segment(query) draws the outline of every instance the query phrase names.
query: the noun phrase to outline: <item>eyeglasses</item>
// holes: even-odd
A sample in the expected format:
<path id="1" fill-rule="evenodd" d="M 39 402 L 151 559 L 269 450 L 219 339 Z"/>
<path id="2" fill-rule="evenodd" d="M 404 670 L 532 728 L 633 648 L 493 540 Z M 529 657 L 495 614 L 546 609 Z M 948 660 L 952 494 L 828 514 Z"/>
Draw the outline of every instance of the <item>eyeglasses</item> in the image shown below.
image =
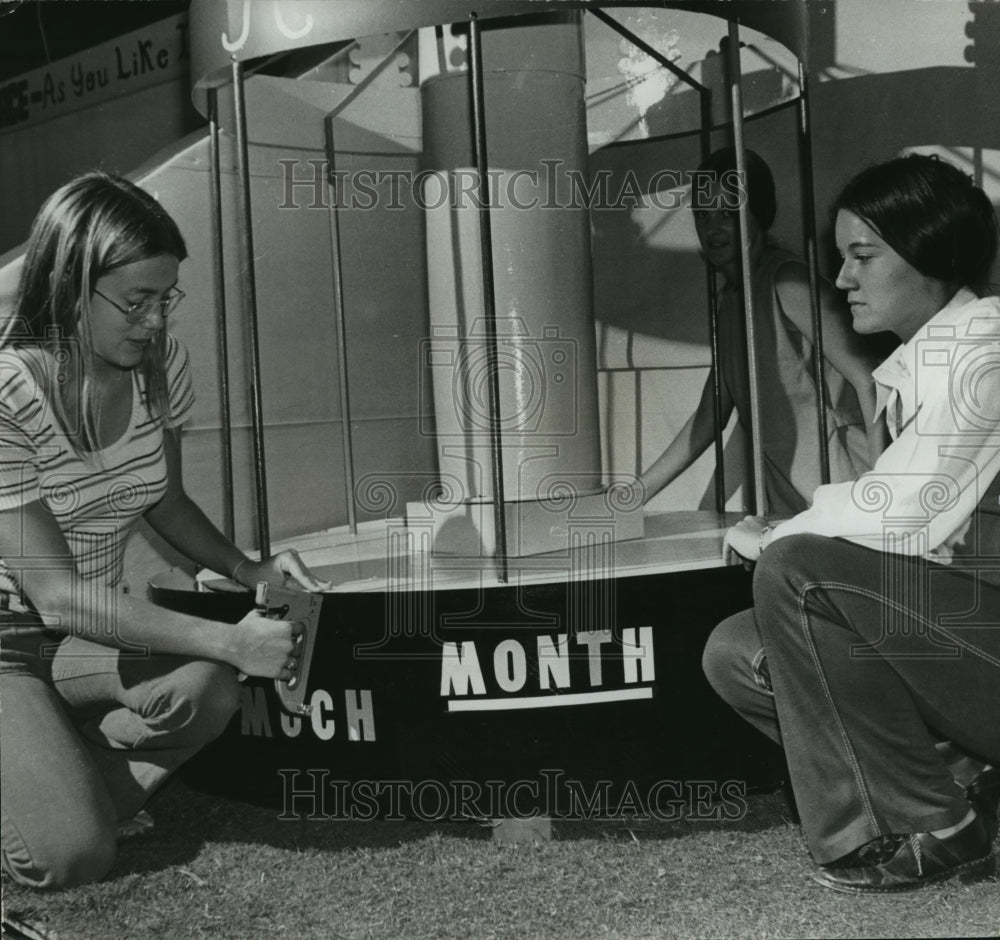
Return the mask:
<path id="1" fill-rule="evenodd" d="M 176 288 L 172 288 L 172 293 L 161 299 L 144 301 L 132 304 L 126 307 L 121 305 L 95 288 L 94 293 L 101 297 L 124 315 L 130 324 L 140 324 L 155 314 L 159 314 L 161 318 L 166 319 L 176 308 L 185 296 L 184 292 Z"/>

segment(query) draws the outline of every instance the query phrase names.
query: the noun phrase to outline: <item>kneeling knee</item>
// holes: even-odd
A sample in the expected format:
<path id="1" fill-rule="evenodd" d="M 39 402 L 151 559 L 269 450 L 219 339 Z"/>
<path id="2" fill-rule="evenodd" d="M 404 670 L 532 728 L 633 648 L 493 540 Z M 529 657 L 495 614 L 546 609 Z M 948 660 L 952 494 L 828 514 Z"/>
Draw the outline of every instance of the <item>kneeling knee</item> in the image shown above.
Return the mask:
<path id="1" fill-rule="evenodd" d="M 719 637 L 721 627 L 717 627 L 710 635 L 703 650 L 702 661 L 702 669 L 711 686 L 718 692 L 721 678 L 728 669 L 729 661 L 729 651 L 728 644 Z"/>
<path id="2" fill-rule="evenodd" d="M 117 842 L 114 830 L 110 828 L 105 831 L 90 834 L 89 838 L 80 838 L 80 834 L 76 834 L 58 847 L 35 855 L 4 852 L 3 867 L 15 882 L 37 889 L 62 890 L 98 881 L 108 874 L 117 856 Z"/>
<path id="3" fill-rule="evenodd" d="M 198 745 L 207 743 L 223 732 L 239 705 L 239 683 L 234 669 L 228 665 L 207 661 L 196 660 L 187 663 L 172 676 L 168 683 L 169 691 L 164 698 L 164 702 L 170 702 L 169 709 L 160 715 L 161 728 L 171 727 L 173 731 L 181 735 L 186 743 Z"/>
<path id="4" fill-rule="evenodd" d="M 745 656 L 744 647 L 746 639 L 745 634 L 744 614 L 729 618 L 719 624 L 708 637 L 702 658 L 702 669 L 711 686 L 725 701 L 731 701 L 734 676 L 739 672 Z"/>
<path id="5" fill-rule="evenodd" d="M 231 667 L 220 663 L 203 662 L 196 664 L 200 669 L 199 681 L 191 692 L 191 702 L 194 713 L 194 723 L 206 741 L 212 740 L 223 732 L 239 706 L 240 687 L 235 670 Z"/>
<path id="6" fill-rule="evenodd" d="M 808 570 L 822 550 L 823 546 L 831 543 L 829 538 L 812 534 L 795 534 L 778 539 L 769 545 L 757 561 L 754 573 L 754 595 L 756 600 L 758 590 L 763 587 L 789 583 L 795 580 L 797 575 L 809 577 Z"/>

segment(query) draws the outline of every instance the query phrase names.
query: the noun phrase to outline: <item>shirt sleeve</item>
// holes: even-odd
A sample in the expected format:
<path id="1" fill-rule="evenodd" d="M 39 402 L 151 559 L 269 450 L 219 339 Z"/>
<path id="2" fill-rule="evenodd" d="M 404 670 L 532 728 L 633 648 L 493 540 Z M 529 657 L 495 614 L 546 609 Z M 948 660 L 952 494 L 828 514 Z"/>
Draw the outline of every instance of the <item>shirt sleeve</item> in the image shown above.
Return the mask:
<path id="1" fill-rule="evenodd" d="M 190 371 L 190 358 L 187 348 L 171 334 L 168 333 L 166 339 L 166 379 L 171 412 L 167 427 L 180 427 L 190 418 L 195 399 Z"/>
<path id="2" fill-rule="evenodd" d="M 36 438 L 46 420 L 46 408 L 37 380 L 24 360 L 9 351 L 0 355 L 0 510 L 13 509 L 39 499 L 39 477 L 36 461 L 38 454 Z"/>
<path id="3" fill-rule="evenodd" d="M 928 555 L 941 548 L 942 560 L 947 560 L 950 545 L 964 536 L 971 516 L 1000 469 L 1000 368 L 985 368 L 977 375 L 973 390 L 956 385 L 948 368 L 933 373 L 914 417 L 879 458 L 871 471 L 850 482 L 821 486 L 816 490 L 811 508 L 776 526 L 773 539 L 801 532 L 840 537 L 873 549 L 909 555 Z"/>

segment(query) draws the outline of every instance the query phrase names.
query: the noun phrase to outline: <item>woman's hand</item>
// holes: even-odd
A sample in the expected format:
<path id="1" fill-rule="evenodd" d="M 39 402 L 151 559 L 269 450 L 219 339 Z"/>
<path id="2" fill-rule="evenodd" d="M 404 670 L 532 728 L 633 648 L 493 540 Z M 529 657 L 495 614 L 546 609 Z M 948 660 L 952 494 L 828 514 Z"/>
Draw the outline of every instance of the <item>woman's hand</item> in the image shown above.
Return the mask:
<path id="1" fill-rule="evenodd" d="M 763 548 L 762 541 L 766 533 L 771 527 L 767 520 L 758 516 L 746 516 L 743 520 L 728 530 L 725 536 L 723 546 L 723 554 L 726 564 L 742 564 L 748 569 L 759 557 Z"/>
<path id="2" fill-rule="evenodd" d="M 246 587 L 253 588 L 261 581 L 278 586 L 294 585 L 309 592 L 319 592 L 330 590 L 333 585 L 331 581 L 320 581 L 307 567 L 302 561 L 297 551 L 289 549 L 262 561 L 256 562 L 246 558 L 237 564 L 231 578 Z"/>
<path id="3" fill-rule="evenodd" d="M 305 629 L 302 623 L 270 619 L 258 610 L 252 610 L 234 627 L 232 640 L 233 648 L 229 661 L 244 675 L 288 680 L 295 674 L 298 666 L 298 649 L 295 639 Z"/>

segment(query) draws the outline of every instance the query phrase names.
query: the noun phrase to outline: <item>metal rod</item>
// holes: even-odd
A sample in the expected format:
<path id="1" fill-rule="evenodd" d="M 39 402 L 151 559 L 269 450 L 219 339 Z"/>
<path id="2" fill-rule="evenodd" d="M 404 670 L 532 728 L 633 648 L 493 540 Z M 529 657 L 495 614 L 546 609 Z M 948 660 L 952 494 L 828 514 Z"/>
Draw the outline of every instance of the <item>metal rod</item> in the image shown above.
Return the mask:
<path id="1" fill-rule="evenodd" d="M 333 120 L 368 87 L 413 37 L 415 30 L 411 30 L 385 55 L 368 75 L 344 97 L 324 119 L 324 134 L 327 164 L 327 187 L 334 197 L 331 204 L 330 225 L 335 324 L 338 348 L 338 363 L 346 494 L 348 523 L 350 534 L 357 534 L 357 512 L 348 374 L 347 341 L 344 297 L 339 204 L 335 184 L 336 156 L 333 132 Z"/>
<path id="2" fill-rule="evenodd" d="M 370 85 L 374 82 L 396 56 L 411 40 L 417 31 L 410 29 L 403 37 L 372 69 L 369 73 L 364 76 L 344 97 L 326 117 L 333 118 L 343 111 L 350 104 Z"/>
<path id="3" fill-rule="evenodd" d="M 345 480 L 347 491 L 347 503 L 348 523 L 351 534 L 357 534 L 357 520 L 352 431 L 348 376 L 347 342 L 344 297 L 339 204 L 339 196 L 333 183 L 336 160 L 333 132 L 334 116 L 328 115 L 324 121 L 325 146 L 328 166 L 327 185 L 333 196 L 329 218 L 330 224 L 331 251 L 333 258 L 332 270 L 334 293 L 334 312 L 337 341 L 338 364 Z"/>
<path id="4" fill-rule="evenodd" d="M 245 267 L 242 279 L 251 370 L 251 412 L 259 547 L 262 559 L 270 556 L 270 546 L 263 424 L 257 308 L 252 220 L 252 211 L 243 68 L 239 60 L 234 55 L 232 68 L 239 185 L 243 263 Z"/>
<path id="5" fill-rule="evenodd" d="M 716 276 L 711 264 L 706 261 L 706 287 L 708 296 L 709 316 L 709 328 L 713 405 L 714 451 L 715 458 L 714 489 L 716 512 L 723 512 L 725 507 L 725 487 L 722 404 L 721 391 L 720 352 L 718 334 L 718 306 L 716 292 Z"/>
<path id="6" fill-rule="evenodd" d="M 830 483 L 830 462 L 827 417 L 827 392 L 824 373 L 825 363 L 823 341 L 822 310 L 819 289 L 819 277 L 811 135 L 808 98 L 808 80 L 804 62 L 800 59 L 798 64 L 800 92 L 798 112 L 799 116 L 798 135 L 802 204 L 802 217 L 807 259 L 813 331 L 813 366 L 818 424 L 821 483 Z"/>
<path id="7" fill-rule="evenodd" d="M 700 114 L 699 142 L 701 161 L 707 160 L 711 153 L 712 105 L 712 93 L 710 89 L 706 88 L 699 92 Z"/>
<path id="8" fill-rule="evenodd" d="M 589 12 L 614 30 L 659 64 L 665 68 L 690 87 L 701 92 L 708 90 L 661 53 L 622 24 L 607 14 L 600 8 L 588 7 Z"/>
<path id="9" fill-rule="evenodd" d="M 221 399 L 223 486 L 223 531 L 231 541 L 235 538 L 234 484 L 233 471 L 231 401 L 226 310 L 221 181 L 221 165 L 219 141 L 218 100 L 217 88 L 211 86 L 208 90 L 210 169 L 210 192 L 214 271 L 215 304 L 217 317 L 217 333 L 219 348 L 220 393 Z"/>
<path id="10" fill-rule="evenodd" d="M 713 408 L 714 452 L 715 456 L 714 489 L 716 512 L 723 512 L 725 504 L 723 426 L 721 391 L 720 353 L 718 338 L 718 309 L 715 270 L 706 258 L 705 263 L 708 304 Z M 705 88 L 700 91 L 700 141 L 701 163 L 706 162 L 711 152 L 712 94 L 711 89 Z"/>
<path id="11" fill-rule="evenodd" d="M 712 121 L 712 93 L 710 88 L 699 83 L 665 56 L 626 27 L 599 8 L 589 8 L 589 12 L 697 92 L 699 96 L 701 125 L 700 130 L 701 160 L 705 161 L 710 153 L 710 140 Z M 721 397 L 721 382 L 719 368 L 719 353 L 717 335 L 717 300 L 715 290 L 715 275 L 710 264 L 706 261 L 706 276 L 709 311 L 710 344 L 713 382 L 713 403 L 715 466 L 715 491 L 716 511 L 722 512 L 725 501 L 724 474 L 724 458 Z"/>
<path id="12" fill-rule="evenodd" d="M 470 14 L 469 46 L 472 118 L 477 179 L 485 323 L 490 425 L 490 444 L 492 460 L 493 508 L 498 578 L 504 584 L 508 579 L 507 540 L 505 513 L 500 404 L 500 392 L 493 268 L 493 250 L 491 228 L 487 144 L 485 122 L 485 99 L 480 26 L 476 14 Z"/>
<path id="13" fill-rule="evenodd" d="M 745 319 L 749 381 L 750 415 L 754 484 L 754 503 L 752 510 L 755 514 L 766 516 L 768 509 L 767 505 L 761 432 L 758 365 L 756 356 L 752 280 L 749 250 L 749 212 L 746 200 L 741 200 L 739 206 L 740 261 Z M 729 74 L 734 139 L 737 169 L 741 179 L 746 180 L 744 129 L 743 124 L 742 80 L 740 61 L 739 24 L 735 19 L 728 22 L 728 38 Z"/>

